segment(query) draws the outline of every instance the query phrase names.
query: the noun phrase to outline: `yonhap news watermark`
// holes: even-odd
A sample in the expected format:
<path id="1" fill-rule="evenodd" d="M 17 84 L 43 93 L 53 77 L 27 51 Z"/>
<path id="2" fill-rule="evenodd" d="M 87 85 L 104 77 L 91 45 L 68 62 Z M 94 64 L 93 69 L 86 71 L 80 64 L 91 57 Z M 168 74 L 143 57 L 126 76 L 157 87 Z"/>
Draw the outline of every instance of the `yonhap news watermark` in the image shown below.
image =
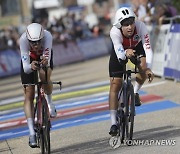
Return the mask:
<path id="1" fill-rule="evenodd" d="M 141 145 L 146 146 L 154 146 L 152 145 L 157 146 L 175 146 L 176 144 L 176 140 L 172 139 L 168 140 L 164 139 L 160 140 L 155 140 L 151 139 L 153 140 L 124 140 L 122 144 L 127 145 L 137 146 Z"/>

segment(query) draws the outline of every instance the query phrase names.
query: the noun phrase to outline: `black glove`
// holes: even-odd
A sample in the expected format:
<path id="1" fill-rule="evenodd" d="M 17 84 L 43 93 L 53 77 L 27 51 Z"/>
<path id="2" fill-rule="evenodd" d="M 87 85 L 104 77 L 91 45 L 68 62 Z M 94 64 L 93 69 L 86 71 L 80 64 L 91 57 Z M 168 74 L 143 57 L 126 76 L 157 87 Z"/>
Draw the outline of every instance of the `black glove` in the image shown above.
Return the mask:
<path id="1" fill-rule="evenodd" d="M 119 58 L 119 61 L 120 65 L 126 65 L 127 61 L 128 63 L 128 58 L 127 58 L 124 60 L 123 60 Z"/>
<path id="2" fill-rule="evenodd" d="M 131 62 L 135 65 L 140 65 L 141 61 L 140 62 L 140 58 L 133 56 L 130 58 L 129 58 Z"/>

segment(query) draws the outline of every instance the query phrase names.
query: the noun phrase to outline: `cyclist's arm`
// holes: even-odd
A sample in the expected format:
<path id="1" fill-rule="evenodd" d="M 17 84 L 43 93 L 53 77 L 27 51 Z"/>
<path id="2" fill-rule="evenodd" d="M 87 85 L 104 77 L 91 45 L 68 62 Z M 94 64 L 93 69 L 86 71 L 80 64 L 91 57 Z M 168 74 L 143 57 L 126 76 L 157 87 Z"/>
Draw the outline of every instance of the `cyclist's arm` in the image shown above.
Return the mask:
<path id="1" fill-rule="evenodd" d="M 125 60 L 126 58 L 126 54 L 124 48 L 122 44 L 122 36 L 120 30 L 115 27 L 112 27 L 111 31 L 110 32 L 110 37 L 113 43 L 114 49 L 118 59 L 120 59 Z"/>
<path id="2" fill-rule="evenodd" d="M 145 24 L 143 22 L 139 22 L 140 26 L 139 24 L 139 29 L 142 41 L 143 47 L 145 51 L 146 55 L 146 62 L 148 67 L 151 68 L 153 55 L 152 49 L 151 47 L 149 34 Z"/>
<path id="3" fill-rule="evenodd" d="M 45 57 L 44 60 L 47 59 L 48 60 L 47 65 L 50 66 L 50 62 L 52 49 L 52 40 L 53 42 L 52 35 L 49 33 L 51 32 L 45 31 L 44 41 L 43 52 L 43 57 Z"/>
<path id="4" fill-rule="evenodd" d="M 20 45 L 21 58 L 24 71 L 24 72 L 28 74 L 32 72 L 33 70 L 31 68 L 30 60 L 28 42 L 26 38 L 25 33 L 23 33 L 22 36 L 21 36 L 19 41 Z"/>

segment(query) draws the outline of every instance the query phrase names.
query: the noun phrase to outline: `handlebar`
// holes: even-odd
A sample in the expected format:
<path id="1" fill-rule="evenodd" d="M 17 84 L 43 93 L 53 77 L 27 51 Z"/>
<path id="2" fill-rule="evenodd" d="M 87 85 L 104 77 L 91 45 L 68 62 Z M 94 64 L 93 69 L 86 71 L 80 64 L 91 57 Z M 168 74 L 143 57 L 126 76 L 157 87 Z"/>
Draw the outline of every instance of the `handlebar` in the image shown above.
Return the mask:
<path id="1" fill-rule="evenodd" d="M 38 62 L 39 63 L 34 64 L 40 69 L 41 68 L 44 70 L 45 74 L 45 82 L 39 81 L 41 82 L 32 83 L 34 84 L 30 83 L 24 84 L 23 83 L 24 87 L 33 85 L 36 86 L 34 85 L 40 86 L 44 84 L 58 84 L 59 86 L 60 91 L 62 88 L 62 82 L 60 81 L 56 82 L 52 82 L 48 83 L 47 80 L 47 69 L 48 67 L 43 65 Z M 34 80 L 37 81 L 35 80 L 37 76 L 36 77 L 36 73 L 34 73 Z M 37 70 L 34 70 L 34 72 L 37 72 Z"/>
<path id="2" fill-rule="evenodd" d="M 23 86 L 33 86 L 37 85 L 38 87 L 38 85 L 49 84 L 58 84 L 61 91 L 62 87 L 62 82 L 60 81 L 57 82 L 53 82 L 49 83 L 47 82 L 43 82 L 31 83 L 23 84 Z"/>
<path id="3" fill-rule="evenodd" d="M 139 71 L 137 71 L 137 66 L 140 65 L 141 62 L 140 59 L 142 56 L 139 56 L 135 54 L 136 55 L 130 58 L 127 59 L 131 59 L 130 60 L 135 66 L 135 71 L 131 70 L 126 70 L 126 66 L 127 62 L 125 63 L 124 64 L 124 70 L 123 71 L 113 72 L 111 73 L 115 75 L 116 74 L 124 73 L 123 74 L 133 73 L 137 74 L 135 73 L 139 73 Z"/>

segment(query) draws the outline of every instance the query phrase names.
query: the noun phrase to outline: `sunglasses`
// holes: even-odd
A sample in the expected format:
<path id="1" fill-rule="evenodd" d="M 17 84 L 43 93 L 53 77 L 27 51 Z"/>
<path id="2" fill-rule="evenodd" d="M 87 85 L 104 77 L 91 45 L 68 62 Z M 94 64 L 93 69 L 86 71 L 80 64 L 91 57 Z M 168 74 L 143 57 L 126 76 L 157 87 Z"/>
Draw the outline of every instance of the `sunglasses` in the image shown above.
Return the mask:
<path id="1" fill-rule="evenodd" d="M 121 23 L 122 26 L 126 27 L 135 23 L 135 19 L 133 18 L 127 18 L 129 19 L 124 19 Z"/>
<path id="2" fill-rule="evenodd" d="M 37 45 L 41 44 L 41 40 L 35 41 L 30 41 L 29 39 L 29 43 L 33 45 Z"/>

